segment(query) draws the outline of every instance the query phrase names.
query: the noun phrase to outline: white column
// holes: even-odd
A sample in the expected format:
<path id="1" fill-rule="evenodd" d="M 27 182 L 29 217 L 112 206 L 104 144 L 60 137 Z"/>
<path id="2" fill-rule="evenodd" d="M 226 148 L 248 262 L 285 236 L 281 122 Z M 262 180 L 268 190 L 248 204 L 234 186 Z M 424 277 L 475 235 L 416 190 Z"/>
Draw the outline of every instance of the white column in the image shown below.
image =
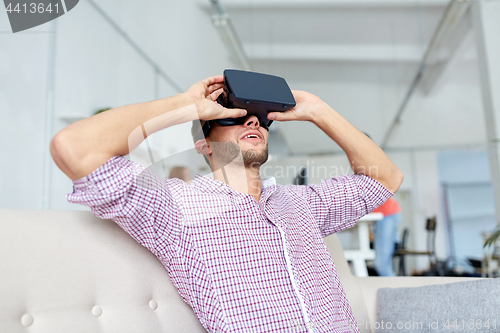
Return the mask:
<path id="1" fill-rule="evenodd" d="M 487 134 L 490 165 L 492 182 L 494 187 L 495 195 L 495 204 L 497 223 L 500 223 L 500 0 L 474 0 L 472 10 L 474 27 L 477 45 L 479 69 L 481 82 Z"/>

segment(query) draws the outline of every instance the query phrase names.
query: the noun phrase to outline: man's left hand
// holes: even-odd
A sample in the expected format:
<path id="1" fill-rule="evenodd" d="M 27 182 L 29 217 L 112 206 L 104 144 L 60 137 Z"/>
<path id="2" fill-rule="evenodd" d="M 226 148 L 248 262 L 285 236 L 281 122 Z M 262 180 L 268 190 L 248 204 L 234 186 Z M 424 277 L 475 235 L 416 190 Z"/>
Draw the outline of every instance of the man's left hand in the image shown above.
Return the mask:
<path id="1" fill-rule="evenodd" d="M 268 113 L 268 119 L 279 121 L 314 121 L 315 117 L 317 117 L 321 111 L 325 110 L 326 104 L 318 97 L 312 94 L 305 91 L 293 90 L 292 92 L 294 96 L 296 102 L 296 106 L 289 110 L 282 112 L 272 112 Z"/>

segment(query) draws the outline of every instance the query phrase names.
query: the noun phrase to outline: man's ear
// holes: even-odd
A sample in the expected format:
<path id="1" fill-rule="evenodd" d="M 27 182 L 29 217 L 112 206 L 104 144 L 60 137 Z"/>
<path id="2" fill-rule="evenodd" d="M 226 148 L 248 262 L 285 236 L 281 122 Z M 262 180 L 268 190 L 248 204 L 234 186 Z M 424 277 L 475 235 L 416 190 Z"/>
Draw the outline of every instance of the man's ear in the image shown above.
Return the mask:
<path id="1" fill-rule="evenodd" d="M 201 139 L 203 140 L 199 140 L 195 143 L 195 147 L 198 153 L 203 155 L 207 155 L 211 153 L 211 149 L 207 143 L 205 139 Z"/>

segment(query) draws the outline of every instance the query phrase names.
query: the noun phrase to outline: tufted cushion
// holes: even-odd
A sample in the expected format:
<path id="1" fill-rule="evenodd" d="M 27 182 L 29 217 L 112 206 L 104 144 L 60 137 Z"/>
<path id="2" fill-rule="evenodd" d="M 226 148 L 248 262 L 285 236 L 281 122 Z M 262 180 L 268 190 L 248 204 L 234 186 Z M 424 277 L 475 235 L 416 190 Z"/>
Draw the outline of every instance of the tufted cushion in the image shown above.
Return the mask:
<path id="1" fill-rule="evenodd" d="M 182 300 L 163 267 L 156 257 L 130 237 L 113 222 L 96 218 L 91 212 L 73 211 L 21 211 L 0 209 L 0 296 L 0 332 L 14 333 L 31 331 L 39 333 L 112 332 L 205 332 L 190 307 Z"/>
<path id="2" fill-rule="evenodd" d="M 486 279 L 446 284 L 409 288 L 380 288 L 377 293 L 377 322 L 374 326 L 377 332 L 457 332 L 481 332 L 490 330 L 496 332 L 500 331 L 500 278 L 495 279 Z M 489 329 L 484 325 L 490 325 Z"/>

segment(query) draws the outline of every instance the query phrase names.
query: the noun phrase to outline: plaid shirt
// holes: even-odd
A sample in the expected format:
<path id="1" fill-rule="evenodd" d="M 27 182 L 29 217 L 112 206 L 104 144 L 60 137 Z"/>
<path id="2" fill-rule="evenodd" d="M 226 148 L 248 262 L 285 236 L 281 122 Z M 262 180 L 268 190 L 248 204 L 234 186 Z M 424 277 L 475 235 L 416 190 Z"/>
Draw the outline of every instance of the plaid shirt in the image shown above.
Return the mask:
<path id="1" fill-rule="evenodd" d="M 376 181 L 364 175 L 346 175 L 323 181 L 319 184 L 307 186 L 287 186 L 277 185 L 274 178 L 263 180 L 260 202 L 250 195 L 232 190 L 226 183 L 197 174 L 190 185 L 178 179 L 162 179 L 138 164 L 116 155 L 89 175 L 74 181 L 74 192 L 68 195 L 68 201 L 89 206 L 97 217 L 113 220 L 135 239 L 158 257 L 184 300 L 191 306 L 203 326 L 210 332 L 359 332 L 333 262 L 322 237 L 354 226 L 357 220 L 385 202 L 393 194 Z"/>

